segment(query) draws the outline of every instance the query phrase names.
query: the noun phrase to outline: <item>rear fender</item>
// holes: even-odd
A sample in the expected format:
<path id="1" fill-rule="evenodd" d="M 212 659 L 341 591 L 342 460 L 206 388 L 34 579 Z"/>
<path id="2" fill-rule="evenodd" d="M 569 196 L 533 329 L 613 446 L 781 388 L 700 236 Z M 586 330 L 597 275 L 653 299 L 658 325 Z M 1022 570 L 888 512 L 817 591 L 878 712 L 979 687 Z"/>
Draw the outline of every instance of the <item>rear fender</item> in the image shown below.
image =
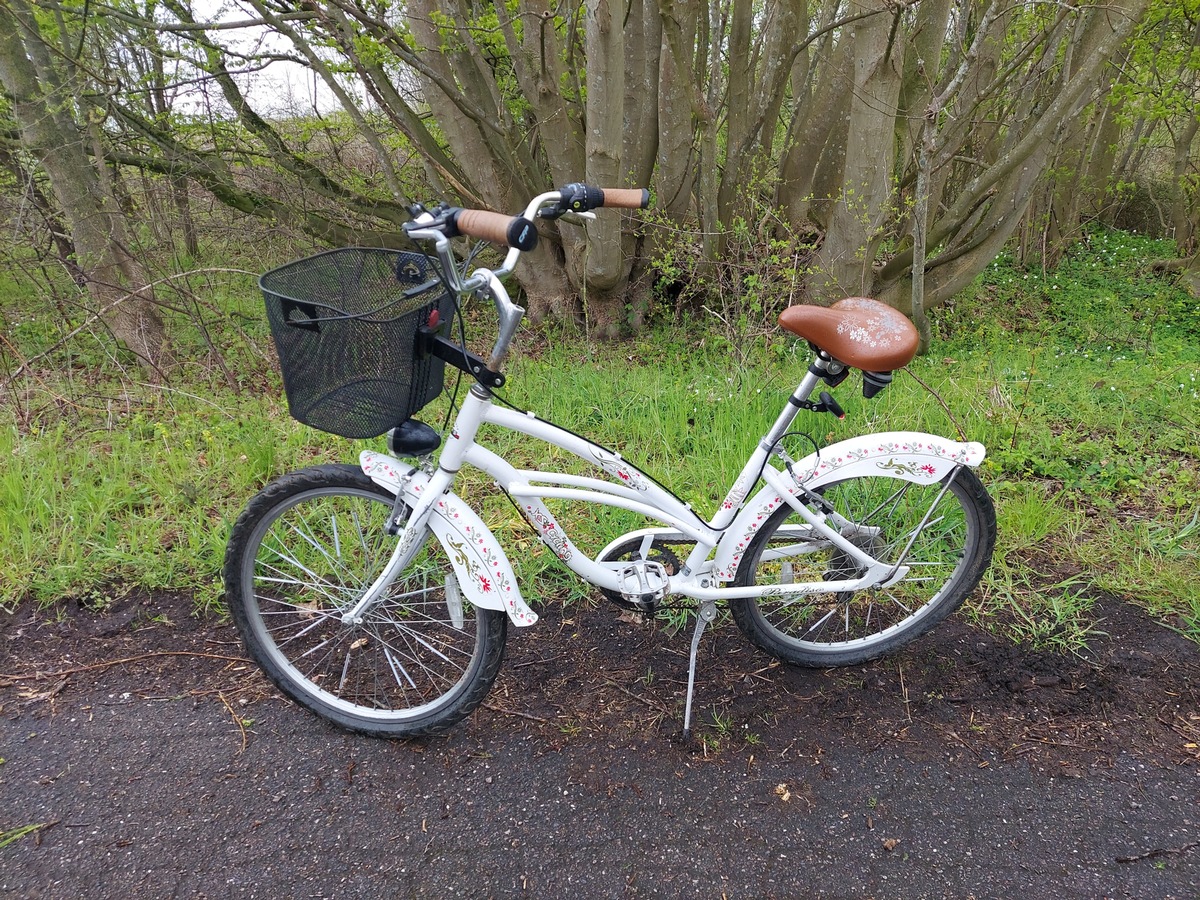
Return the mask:
<path id="1" fill-rule="evenodd" d="M 891 432 L 856 437 L 834 444 L 791 465 L 795 486 L 790 493 L 795 496 L 801 493 L 801 486 L 810 490 L 851 477 L 884 474 L 911 482 L 928 484 L 938 482 L 957 466 L 977 467 L 983 460 L 986 452 L 982 444 L 975 442 L 957 442 L 933 435 L 913 432 Z M 749 501 L 728 528 L 718 546 L 714 561 L 714 575 L 718 581 L 732 581 L 743 555 L 755 535 L 772 513 L 788 501 L 773 487 L 767 484 Z"/>
<path id="2" fill-rule="evenodd" d="M 514 625 L 523 627 L 536 623 L 538 616 L 523 601 L 510 563 L 504 551 L 489 528 L 463 500 L 450 491 L 434 502 L 428 522 L 429 527 L 445 549 L 452 563 L 462 593 L 471 603 L 480 608 L 506 611 Z M 360 455 L 360 464 L 364 472 L 377 484 L 394 494 L 401 490 L 409 506 L 415 506 L 428 486 L 428 475 L 418 469 L 411 468 L 391 456 L 364 450 Z"/>

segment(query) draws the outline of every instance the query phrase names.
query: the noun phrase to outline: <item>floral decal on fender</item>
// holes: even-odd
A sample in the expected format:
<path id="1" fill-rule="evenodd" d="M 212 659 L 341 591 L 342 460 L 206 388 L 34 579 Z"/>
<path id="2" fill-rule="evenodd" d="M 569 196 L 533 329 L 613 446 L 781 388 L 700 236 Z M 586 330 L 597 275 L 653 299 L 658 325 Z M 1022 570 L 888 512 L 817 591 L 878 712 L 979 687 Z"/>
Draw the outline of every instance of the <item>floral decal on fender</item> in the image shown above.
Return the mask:
<path id="1" fill-rule="evenodd" d="M 514 581 L 510 565 L 490 532 L 471 510 L 451 493 L 438 499 L 427 528 L 417 529 L 406 527 L 400 534 L 406 550 L 419 538 L 425 538 L 431 527 L 446 548 L 459 575 L 459 583 L 472 601 L 486 608 L 504 609 L 515 626 L 527 626 L 536 623 L 539 616 L 525 604 Z M 391 457 L 370 451 L 360 453 L 360 464 L 366 474 L 393 491 L 401 488 L 410 504 L 426 487 L 425 476 L 417 470 L 408 468 Z"/>
<path id="2" fill-rule="evenodd" d="M 799 493 L 800 484 L 815 489 L 828 482 L 865 475 L 887 475 L 926 484 L 936 482 L 957 465 L 976 467 L 983 461 L 986 451 L 982 444 L 971 442 L 958 442 L 919 432 L 889 432 L 849 439 L 830 446 L 798 462 L 793 468 L 797 473 L 795 493 Z M 713 569 L 714 575 L 718 580 L 727 581 L 733 578 L 747 548 L 767 517 L 786 501 L 766 487 L 735 519 L 718 547 Z"/>
<path id="3" fill-rule="evenodd" d="M 399 483 L 404 476 L 412 470 L 401 471 L 391 458 L 383 455 L 364 451 L 360 458 L 360 463 L 364 473 L 371 477 L 381 477 Z"/>
<path id="4" fill-rule="evenodd" d="M 758 509 L 753 519 L 749 524 L 747 529 L 736 545 L 734 553 L 727 566 L 714 572 L 716 578 L 726 581 L 732 579 L 741 560 L 750 542 L 766 520 L 784 501 L 780 497 L 775 497 Z"/>
<path id="5" fill-rule="evenodd" d="M 937 471 L 935 467 L 927 463 L 922 464 L 899 462 L 890 458 L 886 463 L 880 462 L 875 464 L 881 469 L 901 474 L 906 474 L 916 478 L 931 478 L 936 476 Z"/>
<path id="6" fill-rule="evenodd" d="M 854 441 L 842 442 L 853 446 L 834 445 L 822 452 L 814 468 L 803 481 L 807 482 L 848 466 L 875 458 L 886 456 L 887 460 L 876 462 L 878 468 L 919 480 L 938 480 L 946 469 L 946 464 L 976 466 L 982 461 L 984 450 L 980 444 L 943 442 L 931 436 L 922 434 L 891 433 L 873 436 L 874 442 Z M 922 461 L 912 457 L 928 457 L 929 461 Z"/>
<path id="7" fill-rule="evenodd" d="M 447 533 L 444 541 L 453 555 L 453 561 L 463 571 L 480 595 L 488 597 L 498 597 L 515 625 L 528 625 L 537 621 L 537 615 L 527 608 L 516 592 L 502 558 L 485 532 L 466 521 L 454 504 L 439 499 L 437 506 L 441 519 L 457 532 L 459 540 Z"/>
<path id="8" fill-rule="evenodd" d="M 398 486 L 402 486 L 406 493 L 419 496 L 425 485 L 419 481 L 410 481 L 405 485 L 406 479 L 410 479 L 418 471 L 414 468 L 402 466 L 392 457 L 370 451 L 363 451 L 360 455 L 360 465 L 365 474 L 374 479 L 380 479 L 390 483 L 386 486 L 394 492 Z"/>
<path id="9" fill-rule="evenodd" d="M 491 593 L 493 589 L 492 579 L 477 561 L 473 559 L 468 555 L 465 542 L 456 542 L 448 537 L 447 543 L 455 555 L 456 560 L 470 576 L 482 593 L 487 594 Z M 504 585 L 504 581 L 500 579 L 499 584 Z"/>

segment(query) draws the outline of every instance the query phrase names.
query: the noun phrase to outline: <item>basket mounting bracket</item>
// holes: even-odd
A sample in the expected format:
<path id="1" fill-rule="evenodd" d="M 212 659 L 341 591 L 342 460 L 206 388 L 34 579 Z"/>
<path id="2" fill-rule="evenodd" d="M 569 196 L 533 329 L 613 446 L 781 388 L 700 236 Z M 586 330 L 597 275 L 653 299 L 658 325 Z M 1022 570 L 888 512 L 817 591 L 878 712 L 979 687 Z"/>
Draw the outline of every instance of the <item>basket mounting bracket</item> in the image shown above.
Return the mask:
<path id="1" fill-rule="evenodd" d="M 437 333 L 436 329 L 425 326 L 419 329 L 418 336 L 417 353 L 423 355 L 431 355 L 466 373 L 487 388 L 499 388 L 505 384 L 505 375 L 488 368 L 483 359 L 465 348 L 445 338 Z"/>

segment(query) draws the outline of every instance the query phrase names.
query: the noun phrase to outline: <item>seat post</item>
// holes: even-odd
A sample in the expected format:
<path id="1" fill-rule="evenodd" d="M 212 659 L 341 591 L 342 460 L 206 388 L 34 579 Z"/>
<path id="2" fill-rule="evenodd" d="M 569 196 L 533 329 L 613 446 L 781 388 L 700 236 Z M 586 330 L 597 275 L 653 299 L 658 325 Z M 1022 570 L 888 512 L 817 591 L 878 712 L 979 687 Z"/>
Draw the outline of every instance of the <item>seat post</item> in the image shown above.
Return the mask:
<path id="1" fill-rule="evenodd" d="M 769 453 L 789 429 L 796 416 L 823 380 L 838 380 L 847 372 L 847 368 L 824 352 L 818 349 L 816 357 L 784 407 L 776 421 L 759 445 Z"/>
<path id="2" fill-rule="evenodd" d="M 848 373 L 847 367 L 833 358 L 830 354 L 823 350 L 814 346 L 815 357 L 808 370 L 808 375 L 813 377 L 811 381 L 806 378 L 797 389 L 796 398 L 802 402 L 808 400 L 820 381 L 824 381 L 833 387 L 842 382 Z M 804 395 L 800 397 L 800 391 L 802 387 L 806 389 Z"/>

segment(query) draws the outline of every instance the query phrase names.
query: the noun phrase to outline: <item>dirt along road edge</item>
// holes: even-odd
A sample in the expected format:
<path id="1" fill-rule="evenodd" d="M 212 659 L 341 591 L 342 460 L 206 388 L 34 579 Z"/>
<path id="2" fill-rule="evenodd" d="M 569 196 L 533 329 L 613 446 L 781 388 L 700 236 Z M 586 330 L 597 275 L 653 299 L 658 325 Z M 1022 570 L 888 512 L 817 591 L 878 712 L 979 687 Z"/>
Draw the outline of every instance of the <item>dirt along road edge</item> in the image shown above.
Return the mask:
<path id="1" fill-rule="evenodd" d="M 67 607 L 48 614 L 24 607 L 0 620 L 0 897 L 247 897 L 446 896 L 895 897 L 1127 896 L 1196 897 L 1200 892 L 1198 648 L 1119 600 L 1103 599 L 1104 632 L 1086 659 L 1027 652 L 955 619 L 901 654 L 870 665 L 827 672 L 780 667 L 751 649 L 729 623 L 716 628 L 703 646 L 697 694 L 698 741 L 679 743 L 688 636 L 625 621 L 611 607 L 547 607 L 540 626 L 513 636 L 501 679 L 486 706 L 444 737 L 406 744 L 341 733 L 287 702 L 246 662 L 230 625 L 191 617 L 187 596 L 133 592 L 102 614 Z"/>

